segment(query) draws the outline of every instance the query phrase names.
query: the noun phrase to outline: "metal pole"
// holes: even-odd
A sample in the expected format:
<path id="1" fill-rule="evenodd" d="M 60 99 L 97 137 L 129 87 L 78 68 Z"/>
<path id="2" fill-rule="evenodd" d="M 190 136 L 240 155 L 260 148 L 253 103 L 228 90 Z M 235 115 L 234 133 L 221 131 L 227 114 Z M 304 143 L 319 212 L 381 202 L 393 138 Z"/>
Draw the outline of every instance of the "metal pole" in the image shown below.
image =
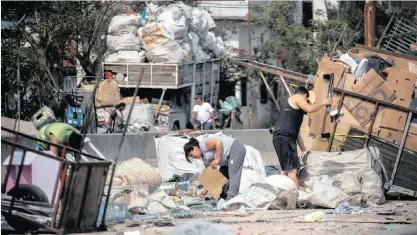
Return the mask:
<path id="1" fill-rule="evenodd" d="M 398 167 L 402 154 L 406 140 L 411 122 L 413 114 L 414 113 L 410 112 L 409 111 L 406 124 L 399 149 L 397 155 L 395 163 L 390 181 L 390 186 L 393 185 Z"/>
<path id="2" fill-rule="evenodd" d="M 127 129 L 127 125 L 125 125 L 123 129 L 123 131 L 121 139 L 119 143 L 117 156 L 114 161 L 109 185 L 108 189 L 107 196 L 104 207 L 104 209 L 101 226 L 105 226 L 105 223 L 106 211 L 109 200 L 109 196 L 111 191 L 111 188 L 113 183 L 113 179 L 115 172 L 118 160 L 119 160 L 121 149 L 123 144 Z M 130 119 L 136 99 L 139 87 L 143 79 L 144 72 L 144 68 L 141 68 L 140 76 L 136 85 L 134 94 L 131 106 L 130 107 L 127 119 L 127 123 L 129 123 Z"/>
<path id="3" fill-rule="evenodd" d="M 250 4 L 250 0 L 248 0 L 248 59 L 251 60 L 252 58 L 252 53 L 251 55 L 252 50 L 251 39 L 251 17 Z"/>
<path id="4" fill-rule="evenodd" d="M 333 129 L 332 133 L 330 137 L 328 149 L 328 152 L 331 152 L 331 149 L 334 139 L 338 124 L 337 117 L 336 118 Z M 340 100 L 339 101 L 337 111 L 337 115 L 340 115 L 341 110 L 343 102 L 345 97 L 345 93 L 343 92 L 342 91 L 342 95 Z"/>
<path id="5" fill-rule="evenodd" d="M 374 111 L 373 112 L 371 116 L 371 121 L 368 131 L 367 135 L 367 139 L 365 141 L 365 146 L 363 147 L 368 147 L 368 146 L 372 133 L 373 126 L 378 112 L 379 106 L 379 102 L 376 102 Z"/>
<path id="6" fill-rule="evenodd" d="M 161 107 L 164 96 L 167 89 L 165 88 L 164 87 L 159 101 L 158 104 L 154 120 L 154 122 L 156 122 L 158 114 L 159 114 L 159 111 Z"/>
<path id="7" fill-rule="evenodd" d="M 281 108 L 273 93 L 264 76 L 262 72 L 260 70 L 259 73 L 268 91 L 276 106 L 278 110 L 278 112 Z"/>

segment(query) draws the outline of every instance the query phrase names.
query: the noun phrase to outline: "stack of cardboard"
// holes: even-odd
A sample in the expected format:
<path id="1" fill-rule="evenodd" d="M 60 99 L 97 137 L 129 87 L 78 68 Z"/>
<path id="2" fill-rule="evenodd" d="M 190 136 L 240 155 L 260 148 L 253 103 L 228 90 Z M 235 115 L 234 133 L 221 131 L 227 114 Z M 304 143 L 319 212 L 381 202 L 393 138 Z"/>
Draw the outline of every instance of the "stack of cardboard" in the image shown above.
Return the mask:
<path id="1" fill-rule="evenodd" d="M 327 98 L 327 91 L 329 84 L 329 80 L 324 79 L 324 75 L 334 73 L 334 87 L 394 104 L 404 107 L 409 108 L 414 95 L 414 91 L 417 79 L 417 57 L 399 54 L 397 53 L 357 45 L 356 48 L 349 50 L 348 55 L 353 59 L 357 61 L 373 56 L 377 56 L 392 65 L 392 67 L 382 68 L 378 71 L 371 69 L 360 77 L 356 77 L 352 72 L 350 66 L 345 64 L 337 59 L 324 57 L 319 62 L 318 69 L 313 89 L 310 94 L 310 101 L 313 103 L 320 103 Z M 371 124 L 372 116 L 375 109 L 375 104 L 362 99 L 346 96 L 343 103 L 342 111 L 343 115 L 340 119 L 336 132 L 335 139 L 332 146 L 332 151 L 339 151 L 338 147 L 343 143 L 350 129 L 354 128 L 367 133 Z M 372 130 L 372 134 L 385 140 L 399 144 L 401 140 L 407 119 L 408 113 L 389 108 L 383 108 L 381 105 L 375 118 Z M 334 125 L 325 109 L 321 109 L 320 111 L 306 116 L 302 127 L 310 131 L 301 132 L 306 141 L 306 146 L 315 151 L 327 151 L 329 145 L 328 138 L 322 134 L 332 133 Z M 412 124 L 406 140 L 405 147 L 410 150 L 417 151 L 417 125 Z M 336 111 L 341 94 L 334 93 L 333 103 L 331 109 Z"/>

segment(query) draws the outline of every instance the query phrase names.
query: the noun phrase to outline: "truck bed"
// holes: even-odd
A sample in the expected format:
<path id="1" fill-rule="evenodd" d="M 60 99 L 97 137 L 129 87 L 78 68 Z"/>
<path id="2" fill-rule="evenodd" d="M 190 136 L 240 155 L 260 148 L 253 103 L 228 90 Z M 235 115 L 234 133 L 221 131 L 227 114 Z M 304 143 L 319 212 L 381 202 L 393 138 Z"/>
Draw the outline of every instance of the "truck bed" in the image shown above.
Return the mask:
<path id="1" fill-rule="evenodd" d="M 103 66 L 104 70 L 109 70 L 115 73 L 121 73 L 125 74 L 125 79 L 123 82 L 119 82 L 119 87 L 130 88 L 134 88 L 136 85 L 139 78 L 141 69 L 144 68 L 144 77 L 140 86 L 142 88 L 152 88 L 159 89 L 163 88 L 172 89 L 176 89 L 194 85 L 192 81 L 196 81 L 196 85 L 204 84 L 203 80 L 208 83 L 218 81 L 220 73 L 220 59 L 214 59 L 208 61 L 184 64 L 173 64 L 151 63 L 104 63 Z"/>

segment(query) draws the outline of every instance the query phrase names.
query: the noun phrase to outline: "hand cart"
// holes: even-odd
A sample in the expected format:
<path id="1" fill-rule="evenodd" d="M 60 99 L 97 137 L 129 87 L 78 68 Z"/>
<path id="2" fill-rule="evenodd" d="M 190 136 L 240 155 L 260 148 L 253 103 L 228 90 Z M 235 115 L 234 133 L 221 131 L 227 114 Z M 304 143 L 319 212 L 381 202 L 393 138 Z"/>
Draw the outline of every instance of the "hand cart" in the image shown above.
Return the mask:
<path id="1" fill-rule="evenodd" d="M 58 145 L 45 141 L 2 127 L 1 130 L 14 134 L 16 138 L 42 142 L 51 145 L 58 147 L 61 151 L 61 157 L 56 156 L 18 143 L 3 139 L 1 141 L 3 147 L 11 147 L 10 163 L 18 150 L 22 151 L 14 188 L 4 195 L 9 176 L 11 164 L 8 165 L 5 178 L 2 187 L 2 199 L 1 212 L 10 226 L 18 232 L 22 233 L 35 230 L 42 228 L 54 233 L 63 234 L 79 232 L 83 232 L 102 231 L 106 229 L 103 216 L 102 221 L 97 221 L 100 207 L 104 207 L 104 211 L 106 210 L 108 197 L 104 195 L 105 182 L 109 168 L 113 162 L 107 161 L 102 159 L 62 145 Z M 51 203 L 40 188 L 34 185 L 30 185 L 20 184 L 23 166 L 25 161 L 25 156 L 30 152 L 46 158 L 52 159 L 60 162 L 52 195 Z M 75 162 L 65 158 L 67 151 L 71 151 L 75 153 Z M 81 159 L 89 159 L 85 162 Z"/>

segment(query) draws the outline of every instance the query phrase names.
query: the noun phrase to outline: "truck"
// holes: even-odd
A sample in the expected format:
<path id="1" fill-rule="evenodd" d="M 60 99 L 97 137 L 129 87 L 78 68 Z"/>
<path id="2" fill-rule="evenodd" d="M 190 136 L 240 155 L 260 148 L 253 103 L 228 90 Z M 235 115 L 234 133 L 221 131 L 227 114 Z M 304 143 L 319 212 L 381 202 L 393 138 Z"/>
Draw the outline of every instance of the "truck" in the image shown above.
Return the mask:
<path id="1" fill-rule="evenodd" d="M 103 72 L 110 72 L 117 75 L 117 80 L 122 96 L 133 96 L 134 90 L 136 86 L 142 69 L 144 69 L 144 74 L 139 89 L 138 97 L 142 98 L 147 98 L 149 102 L 158 108 L 154 109 L 155 121 L 154 126 L 157 131 L 161 132 L 177 130 L 192 127 L 190 120 L 191 115 L 194 104 L 194 96 L 201 95 L 205 102 L 209 102 L 215 110 L 217 106 L 219 93 L 220 67 L 221 60 L 217 58 L 209 60 L 197 62 L 180 64 L 170 63 L 111 63 L 103 62 L 102 66 Z M 159 110 L 162 105 L 170 108 L 162 112 Z M 100 111 L 100 107 L 97 107 L 97 115 Z"/>

